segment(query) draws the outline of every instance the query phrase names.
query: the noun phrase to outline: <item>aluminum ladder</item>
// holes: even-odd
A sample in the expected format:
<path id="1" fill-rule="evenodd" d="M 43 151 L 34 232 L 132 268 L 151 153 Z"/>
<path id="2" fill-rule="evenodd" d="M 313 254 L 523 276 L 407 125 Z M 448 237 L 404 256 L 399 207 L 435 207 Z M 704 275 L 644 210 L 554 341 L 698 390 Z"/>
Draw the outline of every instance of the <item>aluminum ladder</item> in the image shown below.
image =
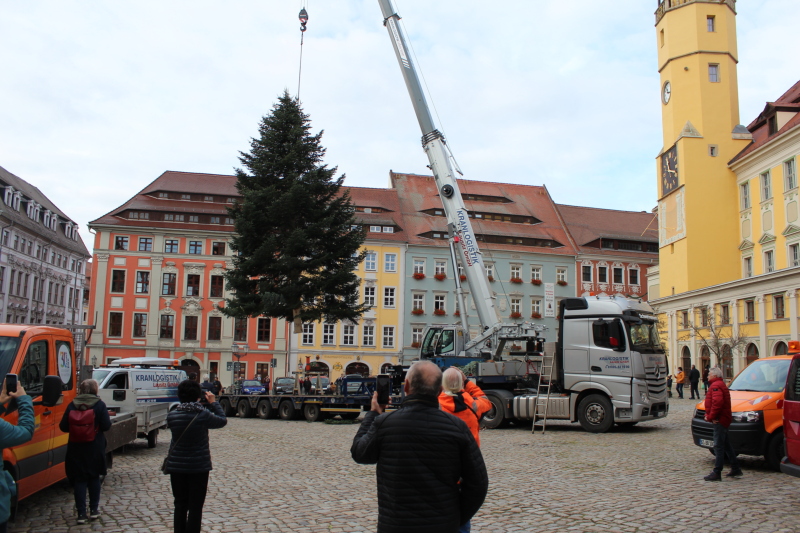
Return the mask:
<path id="1" fill-rule="evenodd" d="M 541 355 L 541 365 L 539 369 L 539 379 L 535 410 L 532 427 L 532 434 L 536 433 L 537 423 L 541 428 L 541 433 L 544 434 L 546 430 L 547 417 L 549 402 L 551 394 L 551 385 L 553 376 L 554 360 L 554 356 Z"/>

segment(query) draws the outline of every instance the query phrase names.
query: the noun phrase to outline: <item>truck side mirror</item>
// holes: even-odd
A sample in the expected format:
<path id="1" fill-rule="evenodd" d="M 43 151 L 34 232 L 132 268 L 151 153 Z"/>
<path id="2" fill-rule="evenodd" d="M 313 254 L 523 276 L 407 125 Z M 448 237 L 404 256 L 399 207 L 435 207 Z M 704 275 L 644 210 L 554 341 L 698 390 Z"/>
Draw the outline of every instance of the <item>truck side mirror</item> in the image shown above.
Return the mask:
<path id="1" fill-rule="evenodd" d="M 41 404 L 48 407 L 57 405 L 62 396 L 63 382 L 59 376 L 49 375 L 44 378 Z"/>

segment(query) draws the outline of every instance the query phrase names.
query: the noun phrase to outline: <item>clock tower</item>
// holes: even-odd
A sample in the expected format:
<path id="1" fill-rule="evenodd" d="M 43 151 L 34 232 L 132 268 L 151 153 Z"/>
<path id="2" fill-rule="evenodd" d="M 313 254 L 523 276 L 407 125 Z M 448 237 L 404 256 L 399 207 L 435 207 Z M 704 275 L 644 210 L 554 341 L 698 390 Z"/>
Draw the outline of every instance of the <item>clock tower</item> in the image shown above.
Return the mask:
<path id="1" fill-rule="evenodd" d="M 656 159 L 660 246 L 659 263 L 659 296 L 664 297 L 741 278 L 739 243 L 739 203 L 736 177 L 727 164 L 751 139 L 749 132 L 739 124 L 735 11 L 735 0 L 660 0 L 656 16 L 656 26 L 662 115 L 663 145 Z"/>

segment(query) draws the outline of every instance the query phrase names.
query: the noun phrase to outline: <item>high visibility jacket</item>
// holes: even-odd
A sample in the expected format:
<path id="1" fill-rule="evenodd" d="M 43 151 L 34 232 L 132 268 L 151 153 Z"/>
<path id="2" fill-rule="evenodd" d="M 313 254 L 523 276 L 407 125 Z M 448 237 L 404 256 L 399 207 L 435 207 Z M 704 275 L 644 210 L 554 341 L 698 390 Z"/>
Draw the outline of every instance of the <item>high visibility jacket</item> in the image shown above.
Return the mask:
<path id="1" fill-rule="evenodd" d="M 479 423 L 480 417 L 485 413 L 490 410 L 492 406 L 491 402 L 482 390 L 475 384 L 469 380 L 466 380 L 464 389 L 454 396 L 441 392 L 438 398 L 441 408 L 447 412 L 456 416 L 465 422 L 473 435 L 478 445 L 480 446 L 479 432 L 480 428 Z"/>

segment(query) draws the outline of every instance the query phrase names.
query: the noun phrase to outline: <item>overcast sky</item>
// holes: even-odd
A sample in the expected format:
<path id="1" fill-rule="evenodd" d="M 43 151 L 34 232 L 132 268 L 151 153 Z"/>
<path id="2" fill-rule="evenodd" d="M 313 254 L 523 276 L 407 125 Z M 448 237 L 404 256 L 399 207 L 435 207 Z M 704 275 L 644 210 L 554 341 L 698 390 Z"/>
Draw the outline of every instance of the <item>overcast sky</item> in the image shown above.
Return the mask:
<path id="1" fill-rule="evenodd" d="M 260 121 L 285 89 L 297 94 L 300 39 L 298 12 L 305 5 L 310 15 L 305 39 L 300 99 L 315 131 L 323 129 L 328 166 L 337 166 L 350 186 L 385 187 L 389 171 L 428 173 L 419 130 L 376 0 L 101 1 L 45 0 L 26 2 L 0 0 L 0 166 L 37 186 L 70 217 L 79 222 L 84 239 L 92 249 L 86 223 L 119 206 L 166 170 L 232 174 Z M 437 123 L 445 135 L 466 178 L 546 186 L 557 203 L 648 211 L 656 205 L 655 158 L 662 146 L 654 16 L 657 0 L 506 0 L 501 3 L 467 0 L 395 0 L 394 5 L 401 16 L 435 106 Z M 740 0 L 737 5 L 741 123 L 747 124 L 799 79 L 797 36 L 800 18 L 797 0 Z"/>

